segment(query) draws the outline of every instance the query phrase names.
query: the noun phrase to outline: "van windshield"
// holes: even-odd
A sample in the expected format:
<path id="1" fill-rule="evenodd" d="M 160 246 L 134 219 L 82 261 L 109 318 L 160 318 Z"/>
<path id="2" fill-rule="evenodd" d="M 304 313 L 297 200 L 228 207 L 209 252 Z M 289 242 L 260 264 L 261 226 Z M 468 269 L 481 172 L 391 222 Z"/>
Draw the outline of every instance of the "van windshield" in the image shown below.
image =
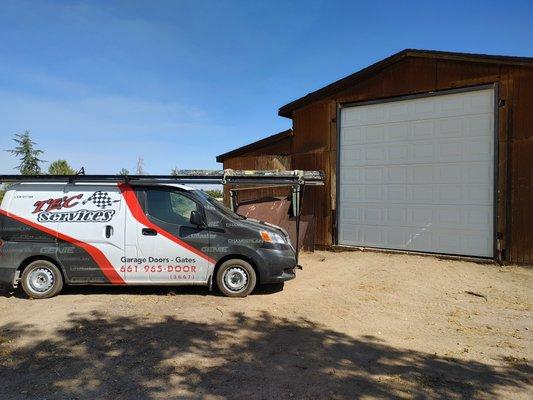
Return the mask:
<path id="1" fill-rule="evenodd" d="M 221 213 L 226 216 L 230 218 L 237 219 L 246 219 L 246 217 L 240 215 L 234 212 L 228 207 L 221 202 L 208 195 L 207 193 L 201 190 L 194 190 L 193 192 L 196 196 L 205 201 L 216 209 Z"/>

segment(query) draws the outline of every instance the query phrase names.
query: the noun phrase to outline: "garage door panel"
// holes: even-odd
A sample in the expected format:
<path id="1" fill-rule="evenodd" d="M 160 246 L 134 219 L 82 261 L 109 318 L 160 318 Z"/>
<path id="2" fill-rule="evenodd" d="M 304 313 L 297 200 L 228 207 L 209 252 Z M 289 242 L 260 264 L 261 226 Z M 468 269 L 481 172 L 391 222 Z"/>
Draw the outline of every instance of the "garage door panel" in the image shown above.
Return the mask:
<path id="1" fill-rule="evenodd" d="M 486 113 L 488 109 L 489 112 L 494 110 L 494 94 L 492 89 L 481 91 L 473 91 L 466 94 L 462 97 L 465 99 L 466 105 L 465 112 L 469 115 L 480 113 Z"/>
<path id="2" fill-rule="evenodd" d="M 485 256 L 492 248 L 492 243 L 484 234 L 476 231 L 466 232 L 459 237 L 455 229 L 438 229 L 427 226 L 427 227 L 422 226 L 414 230 L 409 227 L 382 227 L 358 225 L 354 225 L 341 237 L 345 240 L 352 241 L 354 246 L 385 248 L 407 251 L 419 251 L 435 253 L 452 254 L 467 254 L 471 256 Z"/>
<path id="3" fill-rule="evenodd" d="M 347 168 L 341 171 L 341 184 L 379 184 L 383 183 L 392 184 L 397 183 L 406 184 L 410 183 L 417 184 L 425 183 L 429 184 L 437 181 L 443 183 L 484 183 L 490 180 L 493 175 L 493 165 L 488 166 L 483 162 L 469 162 L 467 163 L 431 164 L 404 165 L 365 167 L 358 167 Z"/>
<path id="4" fill-rule="evenodd" d="M 491 180 L 493 175 L 493 168 L 492 163 L 488 168 L 485 162 L 479 162 L 440 164 L 397 165 L 389 166 L 381 166 L 357 167 L 347 168 L 341 171 L 340 182 L 343 184 L 430 184 L 436 181 L 443 183 L 469 183 L 473 184 L 480 183 L 485 183 Z"/>
<path id="5" fill-rule="evenodd" d="M 491 131 L 493 124 L 493 118 L 492 113 L 487 113 L 471 116 L 460 116 L 429 120 L 418 120 L 399 123 L 354 126 L 345 128 L 345 140 L 344 144 L 348 145 L 367 144 L 386 144 L 401 143 L 407 140 L 430 140 L 434 138 L 441 139 L 475 137 L 485 137 L 487 131 Z"/>
<path id="6" fill-rule="evenodd" d="M 472 185 L 466 185 L 467 193 L 467 197 L 469 201 L 469 204 L 490 205 L 492 208 L 493 200 L 493 189 L 492 185 L 488 184 L 476 184 Z"/>
<path id="7" fill-rule="evenodd" d="M 486 95 L 488 89 L 483 91 L 439 96 L 440 98 L 436 101 L 437 96 L 404 101 L 381 103 L 364 106 L 364 109 L 357 113 L 344 113 L 341 117 L 341 123 L 343 127 L 373 125 L 425 120 L 434 120 L 444 118 L 463 116 L 469 117 L 473 115 L 491 113 L 493 105 L 493 99 Z"/>
<path id="8" fill-rule="evenodd" d="M 489 184 L 387 184 L 379 185 L 375 184 L 367 185 L 348 185 L 344 184 L 341 196 L 342 204 L 375 202 L 382 204 L 395 204 L 447 205 L 455 205 L 459 206 L 463 205 L 486 206 L 492 207 L 492 186 Z"/>
<path id="9" fill-rule="evenodd" d="M 387 125 L 385 125 L 383 129 L 384 133 L 383 137 L 383 141 L 387 143 L 404 142 L 402 141 L 408 140 L 413 133 L 413 127 L 411 123 L 407 122 L 401 123 L 394 123 Z"/>
<path id="10" fill-rule="evenodd" d="M 418 140 L 405 144 L 352 144 L 343 146 L 341 150 L 341 159 L 344 166 L 394 165 L 403 164 L 432 163 L 449 163 L 466 162 L 489 161 L 493 160 L 494 152 L 491 143 L 487 143 L 487 137 L 466 137 L 466 138 L 431 140 Z"/>
<path id="11" fill-rule="evenodd" d="M 435 133 L 435 121 L 429 120 L 430 121 L 412 121 L 410 125 L 410 136 L 405 140 L 429 140 L 436 136 Z"/>
<path id="12" fill-rule="evenodd" d="M 385 180 L 382 182 L 385 183 L 395 184 L 402 183 L 407 183 L 409 176 L 409 167 L 405 165 L 398 165 L 393 168 L 389 167 L 386 168 Z M 365 183 L 371 183 L 369 182 L 362 182 Z"/>
<path id="13" fill-rule="evenodd" d="M 410 155 L 410 146 L 403 144 L 398 144 L 394 145 L 390 145 L 385 147 L 387 152 L 386 159 L 389 163 L 400 164 L 404 163 L 409 161 Z"/>
<path id="14" fill-rule="evenodd" d="M 428 227 L 448 229 L 458 229 L 470 231 L 478 231 L 483 232 L 491 228 L 492 213 L 492 209 L 488 206 L 482 209 L 477 206 L 467 206 L 459 207 L 444 205 L 439 206 L 415 205 L 408 206 L 396 205 L 377 206 L 374 204 L 360 204 L 354 203 L 342 210 L 341 217 L 345 223 L 354 224 L 359 224 L 377 226 Z"/>
<path id="15" fill-rule="evenodd" d="M 493 128 L 493 90 L 477 91 L 341 109 L 341 121 L 339 191 L 339 244 L 481 256 L 493 256 L 493 167 L 494 153 Z"/>

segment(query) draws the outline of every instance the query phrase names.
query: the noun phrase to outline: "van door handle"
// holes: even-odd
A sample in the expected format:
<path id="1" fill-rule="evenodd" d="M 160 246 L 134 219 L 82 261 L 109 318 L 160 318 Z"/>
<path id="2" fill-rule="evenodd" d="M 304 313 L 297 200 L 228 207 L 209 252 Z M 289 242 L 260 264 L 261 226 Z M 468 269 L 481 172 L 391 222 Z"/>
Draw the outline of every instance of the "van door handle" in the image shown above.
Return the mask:
<path id="1" fill-rule="evenodd" d="M 113 227 L 109 225 L 108 224 L 105 228 L 105 236 L 106 238 L 110 238 L 112 236 L 113 232 Z"/>
<path id="2" fill-rule="evenodd" d="M 155 236 L 157 235 L 157 231 L 153 229 L 147 228 L 143 228 L 142 231 L 142 235 L 149 236 Z"/>

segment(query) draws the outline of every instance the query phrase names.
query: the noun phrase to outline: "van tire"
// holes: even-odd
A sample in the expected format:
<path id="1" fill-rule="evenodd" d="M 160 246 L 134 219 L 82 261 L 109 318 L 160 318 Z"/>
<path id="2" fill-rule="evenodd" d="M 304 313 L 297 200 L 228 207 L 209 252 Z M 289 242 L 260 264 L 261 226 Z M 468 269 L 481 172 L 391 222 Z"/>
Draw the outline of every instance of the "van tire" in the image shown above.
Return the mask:
<path id="1" fill-rule="evenodd" d="M 63 289 L 63 278 L 61 272 L 57 266 L 51 262 L 46 260 L 37 260 L 30 263 L 24 270 L 21 279 L 22 287 L 24 291 L 30 298 L 37 299 L 44 299 L 52 297 L 58 294 Z"/>
<path id="2" fill-rule="evenodd" d="M 255 271 L 251 264 L 241 259 L 230 259 L 221 264 L 221 265 L 217 272 L 216 279 L 217 285 L 219 289 L 225 296 L 232 297 L 245 297 L 252 292 L 255 287 L 257 279 L 257 276 Z"/>

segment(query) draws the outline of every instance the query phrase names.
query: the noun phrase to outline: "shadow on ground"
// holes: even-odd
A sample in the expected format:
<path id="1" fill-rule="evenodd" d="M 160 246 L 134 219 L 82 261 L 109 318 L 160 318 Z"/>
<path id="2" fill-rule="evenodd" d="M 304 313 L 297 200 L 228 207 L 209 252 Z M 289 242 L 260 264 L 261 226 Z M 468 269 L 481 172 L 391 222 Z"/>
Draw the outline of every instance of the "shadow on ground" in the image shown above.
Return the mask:
<path id="1" fill-rule="evenodd" d="M 304 319 L 290 320 L 276 318 L 266 312 L 256 319 L 239 314 L 223 315 L 221 322 L 199 323 L 167 317 L 157 321 L 133 317 L 112 317 L 96 312 L 88 316 L 72 314 L 67 322 L 49 338 L 29 324 L 8 324 L 0 327 L 0 399 L 89 399 L 102 398 L 127 399 L 187 398 L 269 399 L 294 398 L 356 399 L 367 396 L 389 399 L 401 397 L 446 399 L 496 396 L 495 390 L 527 387 L 533 370 L 529 364 L 504 363 L 498 368 L 474 361 L 466 361 L 393 347 L 374 337 L 353 338 Z"/>
<path id="2" fill-rule="evenodd" d="M 183 286 L 179 285 L 175 286 L 161 285 L 142 285 L 138 286 L 132 285 L 127 286 L 113 285 L 76 285 L 70 286 L 66 285 L 59 296 L 78 295 L 95 295 L 106 294 L 137 295 L 135 296 L 144 295 L 148 296 L 157 295 L 163 296 L 176 295 L 223 296 L 221 292 L 216 288 L 212 290 L 205 286 Z M 282 291 L 284 287 L 284 283 L 275 284 L 260 285 L 255 288 L 251 295 L 268 295 Z M 0 286 L 0 297 L 28 299 L 28 297 L 20 287 L 15 289 L 7 286 Z"/>

